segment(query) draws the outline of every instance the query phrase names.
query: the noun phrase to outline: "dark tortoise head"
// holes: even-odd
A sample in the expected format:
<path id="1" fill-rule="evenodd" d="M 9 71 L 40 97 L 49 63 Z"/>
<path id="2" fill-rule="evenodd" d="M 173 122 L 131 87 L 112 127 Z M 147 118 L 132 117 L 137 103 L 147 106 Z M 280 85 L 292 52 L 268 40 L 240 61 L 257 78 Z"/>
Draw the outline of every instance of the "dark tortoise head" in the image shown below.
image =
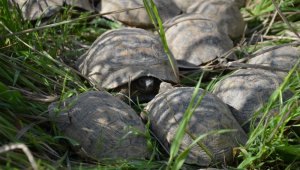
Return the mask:
<path id="1" fill-rule="evenodd" d="M 135 83 L 134 81 L 132 85 L 134 89 L 134 90 L 138 90 L 142 92 L 146 92 L 144 93 L 151 92 L 149 93 L 153 92 L 154 89 L 155 91 L 155 86 L 158 84 L 155 84 L 156 80 L 156 78 L 152 77 L 142 77 L 138 79 L 137 79 Z"/>
<path id="2" fill-rule="evenodd" d="M 119 95 L 116 96 L 124 101 L 129 102 L 129 97 L 133 102 L 137 102 L 143 103 L 148 102 L 153 99 L 158 92 L 159 90 L 159 86 L 161 82 L 162 81 L 154 77 L 148 76 L 143 76 L 139 78 L 121 86 L 115 89 L 115 91 L 119 92 Z"/>

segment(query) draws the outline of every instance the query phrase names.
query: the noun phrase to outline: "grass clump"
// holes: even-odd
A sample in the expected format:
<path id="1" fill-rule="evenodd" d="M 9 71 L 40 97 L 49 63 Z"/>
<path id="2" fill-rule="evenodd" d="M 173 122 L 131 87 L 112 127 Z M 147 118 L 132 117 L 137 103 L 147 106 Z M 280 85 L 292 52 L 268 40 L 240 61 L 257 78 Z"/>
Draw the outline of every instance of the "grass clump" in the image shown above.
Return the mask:
<path id="1" fill-rule="evenodd" d="M 280 88 L 275 91 L 268 101 L 261 109 L 257 111 L 257 114 L 263 113 L 258 125 L 252 127 L 249 139 L 245 147 L 241 150 L 243 158 L 243 161 L 239 164 L 238 168 L 256 169 L 259 168 L 264 169 L 268 168 L 285 169 L 283 168 L 293 169 L 299 166 L 300 153 L 295 151 L 299 150 L 299 130 L 297 134 L 294 128 L 295 127 L 299 126 L 299 122 L 295 122 L 299 117 L 300 113 L 299 106 L 299 91 L 300 93 L 299 71 L 298 71 L 300 59 L 294 68 L 293 68 L 285 79 Z M 282 96 L 284 91 L 293 89 L 293 97 L 283 102 Z M 277 112 L 274 117 L 269 117 L 270 113 L 274 112 L 275 108 Z"/>

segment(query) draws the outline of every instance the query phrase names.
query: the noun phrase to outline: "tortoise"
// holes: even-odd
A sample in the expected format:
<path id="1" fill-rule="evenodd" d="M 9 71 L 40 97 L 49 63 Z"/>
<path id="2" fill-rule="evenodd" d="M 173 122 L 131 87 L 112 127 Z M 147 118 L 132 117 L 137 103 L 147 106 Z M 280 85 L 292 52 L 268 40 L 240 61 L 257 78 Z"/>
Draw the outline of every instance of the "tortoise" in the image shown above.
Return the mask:
<path id="1" fill-rule="evenodd" d="M 96 2 L 100 0 L 86 0 L 82 1 L 78 0 L 9 0 L 10 5 L 15 5 L 17 6 L 21 9 L 23 17 L 28 20 L 35 20 L 39 18 L 49 17 L 58 12 L 63 6 L 65 4 L 75 7 L 77 7 L 90 11 L 95 11 L 95 6 L 93 5 L 98 3 Z"/>
<path id="2" fill-rule="evenodd" d="M 136 9 L 134 10 L 117 13 L 106 15 L 105 16 L 111 19 L 113 19 L 121 22 L 127 25 L 135 27 L 144 28 L 148 28 L 153 27 L 153 25 L 144 7 L 140 9 Z M 97 9 L 102 13 L 117 11 L 119 11 L 125 9 L 130 9 L 134 8 L 143 7 L 143 0 L 103 0 L 98 4 Z M 172 18 L 177 15 L 179 15 L 181 11 L 180 11 L 172 1 L 173 0 L 153 0 L 156 5 L 160 16 L 163 21 L 165 21 L 168 19 Z"/>
<path id="3" fill-rule="evenodd" d="M 76 66 L 80 72 L 89 79 L 91 83 L 100 89 L 102 88 L 116 92 L 120 92 L 128 96 L 133 100 L 139 99 L 140 102 L 146 102 L 152 99 L 158 92 L 160 82 L 165 81 L 174 83 L 178 82 L 178 69 L 175 60 L 174 63 L 174 67 L 172 68 L 158 36 L 139 28 L 123 28 L 119 29 L 108 31 L 100 36 L 91 46 L 89 50 L 76 61 Z M 170 57 L 174 60 L 172 56 Z"/>
<path id="4" fill-rule="evenodd" d="M 198 137 L 199 136 L 215 130 L 228 129 L 233 129 L 237 130 L 226 133 L 209 135 L 201 141 L 204 145 L 211 153 L 212 157 L 209 156 L 199 145 L 195 145 L 191 150 L 186 160 L 186 163 L 191 164 L 195 164 L 201 166 L 207 166 L 213 163 L 219 163 L 225 160 L 227 165 L 231 163 L 233 158 L 232 149 L 244 144 L 247 140 L 247 136 L 232 114 L 228 106 L 213 94 L 201 89 L 199 89 L 194 105 L 199 97 L 203 97 L 200 104 L 196 106 L 196 108 L 187 127 L 187 132 L 184 137 L 180 149 L 181 151 L 193 142 L 194 137 Z M 172 87 L 163 82 L 161 85 L 160 93 L 152 100 L 148 104 L 145 108 L 143 117 L 150 121 L 151 128 L 156 137 L 160 140 L 162 144 L 167 150 L 170 149 L 170 145 L 173 141 L 177 130 L 191 99 L 195 88 L 191 87 Z"/>
<path id="5" fill-rule="evenodd" d="M 187 13 L 197 13 L 201 14 L 201 17 L 205 18 L 210 19 L 216 22 L 219 28 L 220 28 L 226 33 L 233 39 L 239 38 L 243 35 L 245 27 L 245 23 L 241 14 L 238 7 L 234 5 L 232 1 L 224 0 L 211 0 L 207 1 L 200 1 L 196 2 L 187 9 Z"/>
<path id="6" fill-rule="evenodd" d="M 254 114 L 261 106 L 267 102 L 272 94 L 280 85 L 283 81 L 282 77 L 270 71 L 259 69 L 239 69 L 216 84 L 213 93 L 219 97 L 223 102 L 229 105 L 234 108 L 233 114 L 237 120 L 242 126 L 247 134 L 250 129 L 250 122 Z M 291 95 L 290 91 L 283 94 L 283 100 L 288 99 Z M 258 121 L 259 119 L 255 120 Z"/>
<path id="7" fill-rule="evenodd" d="M 170 50 L 173 54 L 175 58 L 178 62 L 184 63 L 191 64 L 198 66 L 220 58 L 219 57 L 223 55 L 231 49 L 233 48 L 233 44 L 231 40 L 228 35 L 218 28 L 216 23 L 209 19 L 202 18 L 201 14 L 193 13 L 188 14 L 183 14 L 172 19 L 164 23 L 166 39 L 168 43 Z M 235 54 L 231 54 L 227 57 L 230 59 L 234 59 L 236 58 Z"/>
<path id="8" fill-rule="evenodd" d="M 42 1 L 34 0 L 9 0 L 9 4 L 11 5 L 15 5 L 20 8 L 21 11 L 23 16 L 26 20 L 35 20 L 41 17 L 47 17 L 51 16 L 59 11 L 63 5 L 63 1 L 59 0 L 40 0 Z"/>
<path id="9" fill-rule="evenodd" d="M 137 132 L 144 133 L 145 129 L 144 125 L 142 121 L 135 111 L 131 109 L 128 105 L 106 92 L 96 91 L 89 91 L 70 98 L 64 101 L 52 103 L 49 107 L 49 114 L 51 119 L 57 126 L 60 131 L 66 136 L 78 142 L 81 146 L 81 150 L 76 151 L 79 153 L 86 153 L 80 156 L 87 156 L 96 160 L 113 159 L 140 159 L 149 156 L 149 152 L 147 148 L 147 141 L 143 134 L 137 134 Z"/>
<path id="10" fill-rule="evenodd" d="M 186 12 L 189 7 L 196 3 L 201 2 L 208 1 L 206 0 L 173 0 L 173 1 L 179 9 L 183 11 L 184 12 Z M 243 7 L 244 5 L 245 7 L 245 2 L 246 4 L 245 0 L 226 0 L 232 2 L 233 2 L 235 6 L 236 5 L 239 8 Z M 208 0 L 209 3 L 210 0 Z"/>
<path id="11" fill-rule="evenodd" d="M 253 64 L 267 66 L 274 68 L 281 69 L 284 71 L 274 71 L 276 74 L 283 78 L 286 76 L 288 71 L 292 69 L 299 59 L 300 53 L 300 49 L 299 47 L 285 46 L 272 50 L 268 52 L 260 54 L 260 53 L 265 50 L 270 49 L 275 47 L 273 46 L 269 46 L 271 47 L 266 47 L 261 50 L 257 51 L 254 55 L 258 56 L 251 58 L 248 62 L 248 64 Z"/>

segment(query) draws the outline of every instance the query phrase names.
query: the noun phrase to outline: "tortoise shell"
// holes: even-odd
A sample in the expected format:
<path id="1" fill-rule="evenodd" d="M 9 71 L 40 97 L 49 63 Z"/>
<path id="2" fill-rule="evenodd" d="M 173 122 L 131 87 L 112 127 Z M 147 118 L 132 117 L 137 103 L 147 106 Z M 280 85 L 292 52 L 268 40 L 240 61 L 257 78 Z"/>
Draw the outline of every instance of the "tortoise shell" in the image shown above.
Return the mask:
<path id="1" fill-rule="evenodd" d="M 268 52 L 264 53 L 261 54 L 255 57 L 250 59 L 247 64 L 253 64 L 267 66 L 274 68 L 283 69 L 287 71 L 273 71 L 282 78 L 286 76 L 288 71 L 292 69 L 299 59 L 300 53 L 300 47 L 284 46 Z M 274 48 L 272 47 L 267 47 L 260 50 L 258 51 L 254 54 L 259 54 L 261 51 L 266 50 L 269 48 Z"/>
<path id="2" fill-rule="evenodd" d="M 108 17 L 112 19 L 117 20 L 127 25 L 137 27 L 144 28 L 153 27 L 152 21 L 150 19 L 145 8 L 140 8 L 142 9 L 136 9 L 134 10 L 117 13 L 106 15 Z M 97 9 L 102 13 L 110 12 L 133 8 L 143 7 L 143 0 L 103 0 L 98 4 Z M 163 22 L 175 16 L 180 14 L 180 11 L 172 1 L 173 0 L 154 0 L 154 2 L 157 7 L 160 16 Z"/>
<path id="3" fill-rule="evenodd" d="M 96 4 L 98 0 L 48 0 L 8 0 L 11 5 L 15 4 L 16 5 L 21 9 L 23 17 L 28 20 L 35 20 L 39 18 L 49 17 L 58 12 L 63 6 L 65 4 L 75 7 L 77 7 L 90 11 L 95 11 L 95 7 L 94 4 Z"/>
<path id="4" fill-rule="evenodd" d="M 201 14 L 194 13 L 196 14 L 190 13 L 192 14 L 184 14 L 176 17 L 164 23 L 166 31 L 166 38 L 170 49 L 174 56 L 176 60 L 183 61 L 197 66 L 211 61 L 223 55 L 231 49 L 233 48 L 233 44 L 231 40 L 226 33 L 221 30 L 219 30 L 217 24 L 213 21 L 208 19 L 202 18 Z M 233 53 L 227 57 L 234 60 L 236 57 Z"/>
<path id="5" fill-rule="evenodd" d="M 233 112 L 234 116 L 243 127 L 246 132 L 249 132 L 249 124 L 256 110 L 257 110 L 267 102 L 272 94 L 280 85 L 283 81 L 281 77 L 276 74 L 266 70 L 258 69 L 241 69 L 234 72 L 233 73 L 217 83 L 213 93 L 217 95 L 221 100 L 232 107 L 239 112 Z M 288 98 L 291 94 L 286 92 L 283 97 Z"/>
<path id="6" fill-rule="evenodd" d="M 218 28 L 220 28 L 232 38 L 234 39 L 242 36 L 244 32 L 245 27 L 245 23 L 241 14 L 238 7 L 231 1 L 225 0 L 211 0 L 207 1 L 202 1 L 196 2 L 187 9 L 187 13 L 197 13 L 201 14 L 201 17 L 213 20 L 217 23 Z"/>
<path id="7" fill-rule="evenodd" d="M 48 17 L 56 13 L 60 10 L 63 5 L 63 1 L 59 0 L 40 0 L 42 1 L 34 0 L 9 0 L 10 4 L 18 6 L 21 10 L 23 17 L 27 20 L 35 20 L 41 17 Z"/>
<path id="8" fill-rule="evenodd" d="M 126 104 L 120 100 L 105 92 L 98 92 L 92 91 L 84 93 L 61 102 L 52 103 L 49 107 L 50 116 L 57 126 L 60 131 L 64 133 L 64 135 L 77 141 L 89 157 L 99 160 L 106 159 L 136 159 L 145 158 L 149 153 L 147 149 L 147 143 L 142 134 L 137 135 L 136 131 L 145 132 L 145 128 L 143 123 L 137 114 Z M 59 111 L 56 113 L 57 107 Z"/>
<path id="9" fill-rule="evenodd" d="M 136 86 L 139 82 L 143 83 L 144 82 L 137 79 L 143 78 L 145 81 L 155 77 L 153 89 L 157 93 L 159 85 L 156 85 L 157 80 L 177 83 L 178 81 L 177 72 L 175 76 L 174 71 L 178 72 L 176 62 L 174 62 L 175 66 L 175 70 L 173 70 L 161 43 L 159 37 L 142 29 L 134 28 L 121 28 L 121 29 L 109 31 L 103 34 L 93 43 L 88 51 L 84 55 L 80 57 L 76 63 L 78 68 L 91 82 L 91 83 L 100 88 L 110 89 L 114 89 L 121 87 L 126 89 L 130 84 Z M 153 93 L 145 88 L 144 93 L 148 94 Z M 147 83 L 145 82 L 145 87 Z"/>
<path id="10" fill-rule="evenodd" d="M 228 163 L 232 162 L 233 156 L 232 151 L 233 147 L 239 146 L 239 144 L 243 144 L 247 141 L 247 137 L 245 133 L 233 116 L 226 104 L 225 104 L 214 95 L 201 89 L 199 89 L 195 103 L 200 96 L 204 95 L 200 105 L 197 106 L 193 114 L 187 127 L 187 132 L 185 135 L 181 145 L 181 151 L 194 141 L 192 136 L 197 137 L 211 131 L 225 129 L 234 129 L 238 131 L 220 134 L 209 135 L 201 141 L 212 154 L 212 159 L 208 155 L 199 145 L 194 146 L 191 150 L 186 160 L 186 163 L 195 164 L 202 166 L 207 166 L 213 163 L 219 163 L 225 161 Z M 167 149 L 170 149 L 170 145 L 173 141 L 177 130 L 191 99 L 193 92 L 195 89 L 191 87 L 177 87 L 175 88 L 170 88 L 167 90 L 162 90 L 153 100 L 149 102 L 145 109 L 151 124 L 151 128 L 157 137 Z M 166 83 L 162 83 L 163 86 Z"/>
<path id="11" fill-rule="evenodd" d="M 196 3 L 201 2 L 207 1 L 210 2 L 210 0 L 173 0 L 173 1 L 179 9 L 183 11 L 184 12 L 186 12 L 188 8 Z M 245 0 L 227 0 L 225 1 L 231 2 L 235 3 L 233 4 L 235 5 L 239 8 L 243 7 L 244 5 L 245 7 Z"/>

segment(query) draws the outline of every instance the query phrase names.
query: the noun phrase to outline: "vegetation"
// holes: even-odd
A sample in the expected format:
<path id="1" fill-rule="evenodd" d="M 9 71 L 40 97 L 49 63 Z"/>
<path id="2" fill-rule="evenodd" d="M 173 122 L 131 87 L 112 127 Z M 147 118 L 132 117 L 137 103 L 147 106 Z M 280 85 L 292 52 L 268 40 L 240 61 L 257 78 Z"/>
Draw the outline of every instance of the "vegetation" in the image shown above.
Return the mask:
<path id="1" fill-rule="evenodd" d="M 81 75 L 72 68 L 75 59 L 85 52 L 88 46 L 100 35 L 107 30 L 121 27 L 120 24 L 100 17 L 87 12 L 80 12 L 69 7 L 65 7 L 61 13 L 44 20 L 40 19 L 33 22 L 26 21 L 22 17 L 19 9 L 9 7 L 7 0 L 0 0 L 0 169 L 27 169 L 35 166 L 33 162 L 37 164 L 38 169 L 95 169 L 99 168 L 112 169 L 163 169 L 178 169 L 183 166 L 183 161 L 188 150 L 178 155 L 178 143 L 173 143 L 170 157 L 159 160 L 155 158 L 162 157 L 157 151 L 152 160 L 138 160 L 134 161 L 118 160 L 107 162 L 96 162 L 92 160 L 82 159 L 75 154 L 72 148 L 76 147 L 77 143 L 59 133 L 54 124 L 48 119 L 47 107 L 52 101 L 61 100 L 76 94 L 93 89 Z M 252 128 L 249 139 L 246 145 L 237 149 L 238 153 L 235 167 L 242 169 L 297 169 L 300 165 L 300 140 L 299 136 L 300 96 L 300 73 L 296 66 L 289 73 L 280 87 L 271 97 L 266 105 L 256 113 L 264 113 L 258 125 Z M 269 45 L 279 45 L 291 43 L 300 45 L 300 0 L 249 0 L 246 7 L 241 10 L 248 25 L 248 30 L 242 40 L 238 42 L 235 49 L 240 58 L 249 57 L 257 50 Z M 144 0 L 145 5 L 164 43 L 166 52 L 168 50 L 162 25 L 157 12 L 151 1 Z M 212 90 L 213 86 L 222 76 L 208 82 L 200 81 L 201 72 L 188 78 L 188 84 Z M 176 138 L 180 141 L 184 132 L 184 128 L 189 119 L 188 115 L 182 123 Z M 287 101 L 282 101 L 282 94 L 289 89 L 294 95 Z M 277 116 L 273 117 L 266 116 L 274 108 L 278 108 Z M 194 106 L 190 105 L 187 112 L 191 114 Z M 155 143 L 151 140 L 154 152 L 157 150 Z M 197 138 L 198 141 L 206 135 Z M 198 102 L 202 100 L 192 98 Z M 211 133 L 224 133 L 224 131 Z M 9 145 L 17 143 L 21 145 Z M 294 132 L 298 130 L 298 134 Z M 34 159 L 30 156 L 30 152 Z"/>

